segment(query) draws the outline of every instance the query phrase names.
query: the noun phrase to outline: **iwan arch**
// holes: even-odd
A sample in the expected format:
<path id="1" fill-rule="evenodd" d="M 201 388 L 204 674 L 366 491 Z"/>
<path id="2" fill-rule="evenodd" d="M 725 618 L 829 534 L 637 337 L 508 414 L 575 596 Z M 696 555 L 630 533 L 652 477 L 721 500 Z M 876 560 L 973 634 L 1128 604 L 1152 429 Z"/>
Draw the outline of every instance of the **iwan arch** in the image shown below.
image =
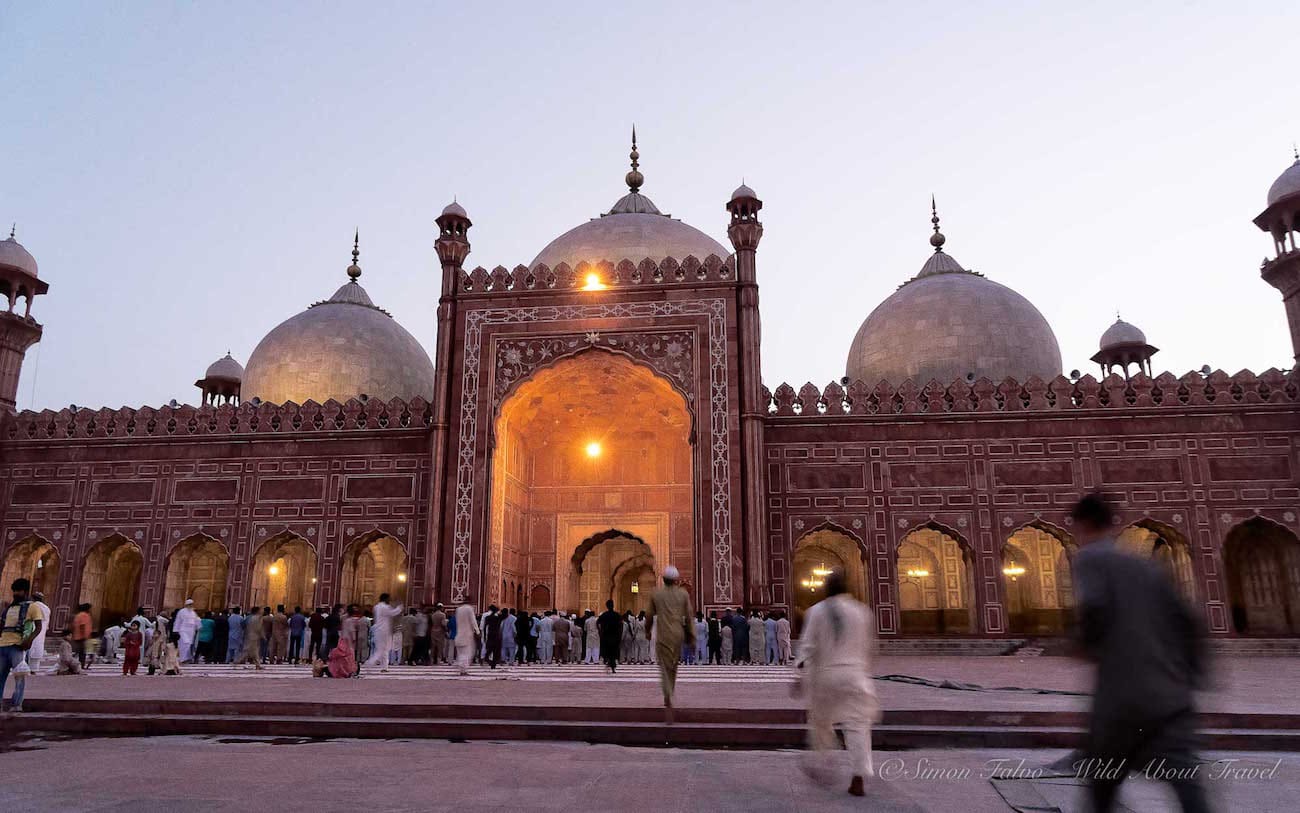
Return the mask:
<path id="1" fill-rule="evenodd" d="M 874 606 L 882 636 L 1023 636 L 1065 632 L 1074 598 L 1068 506 L 1082 493 L 1100 488 L 1122 508 L 1121 544 L 1161 562 L 1216 635 L 1300 635 L 1300 382 L 1294 369 L 1152 375 L 1155 347 L 1127 321 L 1108 326 L 1093 357 L 1103 378 L 1065 373 L 1051 326 L 1033 304 L 1002 284 L 966 270 L 949 252 L 935 213 L 917 270 L 891 274 L 902 285 L 865 317 L 847 357 L 845 379 L 822 385 L 763 385 L 758 298 L 761 275 L 799 270 L 761 268 L 757 251 L 764 237 L 759 196 L 742 184 L 718 209 L 729 245 L 661 212 L 641 191 L 645 178 L 634 163 L 625 193 L 604 214 L 559 236 L 525 266 L 469 268 L 471 218 L 458 203 L 436 217 L 441 284 L 435 362 L 362 288 L 358 245 L 336 292 L 272 329 L 241 366 L 232 356 L 219 358 L 198 381 L 203 406 L 6 413 L 0 424 L 0 540 L 3 571 L 38 578 L 61 626 L 83 594 L 111 613 L 128 604 L 173 604 L 182 596 L 211 604 L 370 602 L 382 591 L 412 599 L 581 610 L 609 599 L 631 610 L 668 563 L 679 567 L 699 606 L 802 609 L 818 597 L 816 570 L 844 568 L 854 593 Z M 1300 162 L 1277 181 L 1255 223 L 1273 237 L 1274 255 L 1260 271 L 1284 295 L 1294 347 L 1300 353 L 1300 259 L 1292 235 L 1300 214 Z M 47 286 L 30 255 L 12 240 L 0 242 L 0 275 L 19 296 L 12 313 L 1 313 L 0 371 L 14 371 L 42 329 L 23 306 Z M 17 376 L 0 378 L 0 403 L 12 404 Z M 798 341 L 770 330 L 781 303 L 768 303 L 769 341 Z M 856 295 L 856 277 L 826 297 Z"/>

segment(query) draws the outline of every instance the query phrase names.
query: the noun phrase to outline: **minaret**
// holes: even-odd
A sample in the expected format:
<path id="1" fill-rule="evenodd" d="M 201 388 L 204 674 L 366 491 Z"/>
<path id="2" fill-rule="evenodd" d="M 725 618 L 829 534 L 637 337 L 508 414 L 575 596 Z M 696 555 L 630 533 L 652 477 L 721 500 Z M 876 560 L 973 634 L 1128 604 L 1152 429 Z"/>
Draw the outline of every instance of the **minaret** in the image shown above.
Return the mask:
<path id="1" fill-rule="evenodd" d="M 1262 230 L 1270 233 L 1274 243 L 1275 257 L 1264 260 L 1261 266 L 1261 277 L 1281 292 L 1288 320 L 1295 360 L 1300 363 L 1300 252 L 1296 244 L 1296 233 L 1300 226 L 1300 149 L 1295 154 L 1295 162 L 1278 177 L 1268 192 L 1267 208 L 1252 221 Z"/>
<path id="2" fill-rule="evenodd" d="M 27 349 L 40 340 L 44 328 L 30 315 L 34 296 L 46 294 L 49 284 L 37 278 L 38 268 L 35 259 L 15 238 L 16 225 L 7 240 L 0 241 L 0 293 L 7 296 L 8 309 L 0 312 L 0 410 L 10 412 L 15 410 L 20 373 Z"/>
<path id="3" fill-rule="evenodd" d="M 764 506 L 766 486 L 763 453 L 765 410 L 762 393 L 760 348 L 761 336 L 758 288 L 756 278 L 756 251 L 764 230 L 757 214 L 763 205 L 753 190 L 743 183 L 733 193 L 726 207 L 731 216 L 727 234 L 735 250 L 738 314 L 737 318 L 741 419 L 742 537 L 744 548 L 746 603 L 770 604 L 772 600 L 766 553 L 769 544 Z"/>
<path id="4" fill-rule="evenodd" d="M 444 509 L 456 498 L 448 490 L 454 488 L 455 479 L 448 468 L 453 343 L 457 304 L 456 295 L 465 260 L 470 252 L 468 231 L 472 224 L 465 209 L 454 199 L 435 220 L 440 230 L 435 246 L 442 268 L 442 284 L 437 313 L 437 328 L 435 364 L 435 386 L 432 405 L 433 419 L 431 438 L 432 478 L 435 487 L 431 489 L 428 520 L 429 546 L 425 560 L 427 568 L 425 583 L 428 601 L 442 595 L 454 602 L 463 601 L 463 596 L 452 596 L 439 588 L 451 584 L 451 569 L 444 565 L 444 540 L 451 540 L 451 526 L 443 523 L 453 512 Z M 439 582 L 440 569 L 445 582 Z"/>

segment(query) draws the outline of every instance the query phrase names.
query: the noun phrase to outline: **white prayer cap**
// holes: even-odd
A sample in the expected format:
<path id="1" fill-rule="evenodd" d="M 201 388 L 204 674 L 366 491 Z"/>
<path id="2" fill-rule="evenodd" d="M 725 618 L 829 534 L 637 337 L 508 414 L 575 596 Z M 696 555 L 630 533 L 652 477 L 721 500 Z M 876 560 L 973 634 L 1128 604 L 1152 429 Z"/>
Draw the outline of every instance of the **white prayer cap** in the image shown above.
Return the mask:
<path id="1" fill-rule="evenodd" d="M 675 581 L 681 577 L 679 571 L 674 565 L 668 565 L 663 572 L 663 579 Z"/>
<path id="2" fill-rule="evenodd" d="M 188 606 L 194 604 L 194 603 L 193 599 L 188 599 L 185 601 L 185 605 Z"/>

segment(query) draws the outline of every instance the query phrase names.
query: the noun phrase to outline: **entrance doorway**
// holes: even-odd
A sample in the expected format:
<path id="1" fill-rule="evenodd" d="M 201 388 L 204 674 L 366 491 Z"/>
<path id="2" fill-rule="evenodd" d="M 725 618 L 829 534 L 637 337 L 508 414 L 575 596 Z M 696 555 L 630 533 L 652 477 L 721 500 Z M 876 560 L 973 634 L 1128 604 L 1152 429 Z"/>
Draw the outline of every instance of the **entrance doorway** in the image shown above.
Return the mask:
<path id="1" fill-rule="evenodd" d="M 1229 533 L 1224 546 L 1224 561 L 1229 585 L 1233 623 L 1237 633 L 1247 635 L 1279 635 L 1292 636 L 1300 634 L 1300 541 L 1290 530 L 1259 517 L 1238 524 Z"/>
<path id="2" fill-rule="evenodd" d="M 973 569 L 968 548 L 954 536 L 938 528 L 926 526 L 910 532 L 900 540 L 897 550 L 896 570 L 901 634 L 905 635 L 958 633 L 967 634 L 975 631 Z"/>
<path id="3" fill-rule="evenodd" d="M 249 606 L 274 608 L 282 604 L 291 610 L 295 606 L 314 607 L 317 565 L 317 558 L 314 548 L 302 537 L 286 532 L 269 539 L 259 547 L 254 557 Z"/>
<path id="4" fill-rule="evenodd" d="M 1004 543 L 1001 568 L 1004 600 L 1010 633 L 1026 635 L 1064 635 L 1072 625 L 1071 616 L 1075 604 L 1070 556 L 1062 539 L 1046 528 L 1030 525 L 1018 530 Z"/>
<path id="5" fill-rule="evenodd" d="M 48 605 L 54 600 L 54 591 L 57 586 L 61 561 L 57 551 L 51 543 L 37 536 L 31 536 L 10 546 L 5 555 L 0 573 L 0 589 L 7 592 L 13 581 L 19 578 L 26 578 L 30 581 L 32 593 L 44 593 Z"/>
<path id="6" fill-rule="evenodd" d="M 802 620 L 808 608 L 825 597 L 825 577 L 833 570 L 844 574 L 848 593 L 860 601 L 868 604 L 867 573 L 863 550 L 857 541 L 840 531 L 832 528 L 820 528 L 808 532 L 797 541 L 793 550 L 790 588 L 793 593 L 793 612 L 792 625 L 796 632 L 802 628 Z"/>
<path id="7" fill-rule="evenodd" d="M 389 593 L 391 603 L 405 603 L 407 576 L 407 555 L 404 547 L 396 539 L 379 531 L 374 531 L 354 540 L 345 551 L 343 556 L 341 602 L 345 604 L 354 603 L 365 606 L 377 603 L 381 594 Z"/>
<path id="8" fill-rule="evenodd" d="M 115 534 L 97 543 L 86 555 L 83 564 L 78 603 L 90 603 L 92 620 L 95 630 L 133 616 L 137 605 L 140 578 L 143 568 L 143 556 L 140 548 L 123 536 Z"/>
<path id="9" fill-rule="evenodd" d="M 224 608 L 228 566 L 228 555 L 223 545 L 215 539 L 202 535 L 195 535 L 184 540 L 175 547 L 167 560 L 163 606 L 167 608 L 181 607 L 187 598 L 194 602 L 193 610 L 199 612 Z"/>
<path id="10" fill-rule="evenodd" d="M 490 528 L 485 603 L 511 604 L 511 588 L 527 594 L 513 597 L 516 605 L 537 609 L 540 600 L 562 611 L 600 610 L 611 597 L 623 610 L 638 607 L 664 565 L 675 564 L 689 590 L 695 570 L 692 419 L 686 399 L 670 382 L 647 367 L 616 352 L 590 348 L 546 366 L 518 385 L 502 404 L 494 427 L 491 467 Z M 587 543 L 602 535 L 599 545 Z"/>

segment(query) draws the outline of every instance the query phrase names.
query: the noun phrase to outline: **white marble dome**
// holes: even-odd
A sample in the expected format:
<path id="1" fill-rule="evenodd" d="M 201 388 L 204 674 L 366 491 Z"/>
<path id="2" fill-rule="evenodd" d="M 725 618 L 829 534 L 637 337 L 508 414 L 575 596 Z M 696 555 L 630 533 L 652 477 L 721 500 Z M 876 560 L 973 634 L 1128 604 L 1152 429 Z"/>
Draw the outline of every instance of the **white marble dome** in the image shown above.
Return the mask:
<path id="1" fill-rule="evenodd" d="M 0 242 L 0 265 L 12 267 L 34 276 L 38 276 L 38 266 L 34 257 L 11 234 L 8 238 Z"/>
<path id="2" fill-rule="evenodd" d="M 1281 174 L 1270 187 L 1267 198 L 1267 205 L 1271 206 L 1280 200 L 1300 192 L 1300 156 L 1296 161 Z"/>
<path id="3" fill-rule="evenodd" d="M 269 403 L 295 402 L 300 404 L 309 399 L 321 403 L 331 398 L 341 402 L 364 395 L 379 400 L 422 398 L 431 399 L 435 376 L 432 362 L 420 343 L 385 311 L 375 305 L 357 279 L 361 272 L 355 261 L 348 271 L 352 279 L 339 288 L 330 299 L 317 303 L 274 328 L 259 343 L 250 356 L 243 377 L 240 396 L 246 401 L 256 398 Z"/>
<path id="4" fill-rule="evenodd" d="M 1033 375 L 1046 380 L 1061 374 L 1062 363 L 1058 342 L 1048 322 L 1031 302 L 1014 290 L 961 267 L 953 258 L 938 249 L 927 261 L 920 272 L 875 308 L 861 325 L 850 348 L 846 369 L 849 380 L 859 379 L 871 385 L 884 380 L 896 385 L 909 378 L 921 386 L 933 379 L 945 385 L 972 375 L 997 382 L 1009 377 L 1022 381 Z"/>

